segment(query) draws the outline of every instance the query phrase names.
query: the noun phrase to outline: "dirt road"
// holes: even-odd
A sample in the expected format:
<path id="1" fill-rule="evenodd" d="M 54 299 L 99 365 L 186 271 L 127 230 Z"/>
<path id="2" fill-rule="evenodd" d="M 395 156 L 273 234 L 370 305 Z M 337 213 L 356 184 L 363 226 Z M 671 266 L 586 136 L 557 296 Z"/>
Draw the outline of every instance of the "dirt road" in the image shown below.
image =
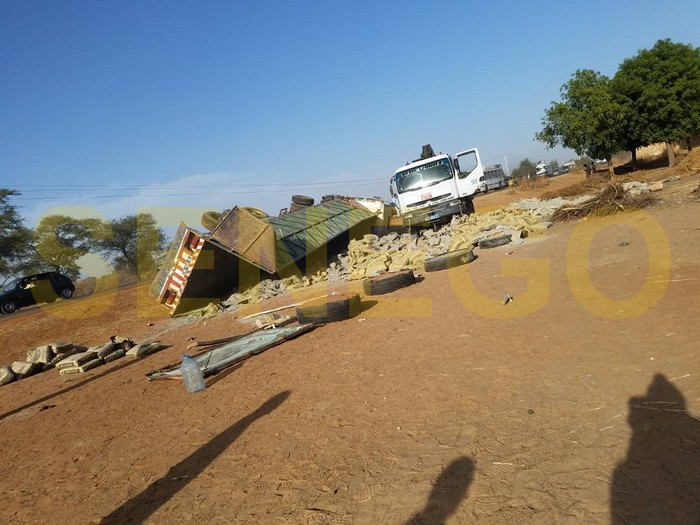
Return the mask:
<path id="1" fill-rule="evenodd" d="M 204 392 L 188 397 L 179 382 L 146 380 L 146 372 L 177 361 L 189 337 L 214 338 L 244 330 L 233 314 L 188 324 L 166 318 L 142 288 L 115 296 L 103 313 L 86 299 L 76 312 L 67 307 L 0 323 L 3 362 L 19 358 L 31 346 L 58 339 L 93 345 L 114 333 L 140 338 L 157 336 L 171 347 L 137 362 L 121 361 L 66 380 L 53 370 L 0 388 L 0 488 L 4 496 L 0 516 L 2 523 L 539 523 L 698 523 L 700 516 L 700 357 L 697 350 L 700 333 L 700 202 L 687 198 L 680 204 L 551 227 L 546 235 L 519 245 L 480 251 L 473 264 L 427 275 L 418 284 L 380 298 L 364 297 L 364 311 L 354 319 L 324 326 L 272 349 L 210 380 Z M 507 190 L 478 198 L 476 207 L 509 198 Z M 506 292 L 515 300 L 503 306 Z"/>

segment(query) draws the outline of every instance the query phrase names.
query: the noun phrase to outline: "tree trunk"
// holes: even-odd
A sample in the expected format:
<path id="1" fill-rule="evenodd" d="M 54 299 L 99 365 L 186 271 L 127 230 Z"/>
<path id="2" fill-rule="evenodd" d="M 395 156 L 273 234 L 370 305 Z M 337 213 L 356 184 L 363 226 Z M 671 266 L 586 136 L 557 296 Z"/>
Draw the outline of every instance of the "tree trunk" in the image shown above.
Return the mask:
<path id="1" fill-rule="evenodd" d="M 632 167 L 633 171 L 636 171 L 637 169 L 637 153 L 636 148 L 634 148 L 631 150 L 632 158 Z"/>
<path id="2" fill-rule="evenodd" d="M 692 144 L 692 139 L 689 135 L 686 139 L 687 141 L 687 149 L 689 153 L 691 152 L 693 147 Z"/>
<path id="3" fill-rule="evenodd" d="M 675 162 L 675 155 L 673 151 L 673 144 L 670 142 L 666 142 L 667 155 L 668 159 L 668 163 L 669 167 L 670 167 L 674 166 Z"/>

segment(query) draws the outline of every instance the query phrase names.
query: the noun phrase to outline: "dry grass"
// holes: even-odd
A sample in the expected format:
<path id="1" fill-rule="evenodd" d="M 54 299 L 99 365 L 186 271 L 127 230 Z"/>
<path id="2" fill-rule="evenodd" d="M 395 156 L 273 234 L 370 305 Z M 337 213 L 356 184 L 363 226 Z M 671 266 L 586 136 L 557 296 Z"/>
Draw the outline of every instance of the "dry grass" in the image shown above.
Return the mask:
<path id="1" fill-rule="evenodd" d="M 550 181 L 545 177 L 537 177 L 533 179 L 522 178 L 517 181 L 517 185 L 512 188 L 510 192 L 514 193 L 518 192 L 544 188 L 550 185 Z"/>
<path id="2" fill-rule="evenodd" d="M 589 216 L 605 216 L 614 214 L 623 211 L 629 211 L 647 207 L 653 204 L 657 199 L 650 193 L 646 193 L 639 195 L 631 196 L 624 191 L 620 183 L 614 183 L 608 183 L 600 193 L 592 199 L 582 204 L 578 205 L 563 206 L 556 211 L 552 217 L 552 221 L 559 222 L 574 220 Z"/>
<path id="3" fill-rule="evenodd" d="M 579 183 L 556 190 L 547 192 L 541 195 L 541 199 L 546 200 L 561 197 L 573 197 L 592 193 L 596 193 L 610 184 L 610 179 L 606 176 L 595 175 Z"/>

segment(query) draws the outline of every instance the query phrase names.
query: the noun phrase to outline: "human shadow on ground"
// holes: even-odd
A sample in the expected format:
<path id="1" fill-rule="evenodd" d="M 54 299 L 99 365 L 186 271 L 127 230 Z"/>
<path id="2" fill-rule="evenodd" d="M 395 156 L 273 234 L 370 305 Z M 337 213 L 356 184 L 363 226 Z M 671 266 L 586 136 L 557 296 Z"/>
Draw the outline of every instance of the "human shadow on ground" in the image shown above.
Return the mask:
<path id="1" fill-rule="evenodd" d="M 626 458 L 618 464 L 613 475 L 611 489 L 611 521 L 612 525 L 633 524 L 700 524 L 700 420 L 688 413 L 684 396 L 664 375 L 656 374 L 644 397 L 630 397 L 628 421 L 633 431 Z"/>
<path id="2" fill-rule="evenodd" d="M 169 501 L 173 496 L 201 473 L 232 443 L 255 421 L 270 413 L 282 404 L 290 395 L 290 391 L 283 391 L 272 397 L 253 412 L 231 425 L 207 443 L 175 465 L 162 477 L 152 483 L 144 490 L 121 505 L 107 516 L 103 518 L 102 523 L 126 523 L 137 524 L 145 521 L 163 505 Z"/>
<path id="3" fill-rule="evenodd" d="M 473 480 L 475 471 L 475 464 L 469 457 L 461 456 L 450 463 L 441 473 L 432 489 L 425 507 L 420 511 L 412 516 L 405 525 L 437 525 L 444 524 L 446 519 L 453 514 L 462 500 L 466 497 L 469 486 Z"/>

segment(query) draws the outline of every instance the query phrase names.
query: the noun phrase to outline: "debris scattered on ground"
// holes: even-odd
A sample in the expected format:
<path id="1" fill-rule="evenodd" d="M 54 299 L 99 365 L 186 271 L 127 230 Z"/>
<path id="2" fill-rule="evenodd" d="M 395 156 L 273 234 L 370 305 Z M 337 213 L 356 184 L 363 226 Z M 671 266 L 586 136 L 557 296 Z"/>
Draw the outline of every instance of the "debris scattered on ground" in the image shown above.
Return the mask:
<path id="1" fill-rule="evenodd" d="M 258 316 L 254 318 L 253 317 L 255 326 L 259 329 L 264 329 L 275 328 L 279 326 L 283 326 L 296 320 L 294 316 L 272 313 L 271 313 Z"/>
<path id="2" fill-rule="evenodd" d="M 276 280 L 268 279 L 243 292 L 234 293 L 220 304 L 225 310 L 236 310 L 245 305 L 255 304 L 320 282 L 344 282 L 377 276 L 389 272 L 424 269 L 425 261 L 452 252 L 470 250 L 476 246 L 488 247 L 498 244 L 518 244 L 531 234 L 544 232 L 551 224 L 544 219 L 564 203 L 577 202 L 558 199 L 554 204 L 531 199 L 488 213 L 453 217 L 451 222 L 436 230 L 427 229 L 418 234 L 390 232 L 383 236 L 368 234 L 360 239 L 351 240 L 346 253 L 342 254 L 325 269 L 308 276 L 291 276 Z M 210 307 L 218 309 L 218 304 Z"/>
<path id="3" fill-rule="evenodd" d="M 67 375 L 82 373 L 125 356 L 130 355 L 137 357 L 145 356 L 165 347 L 157 343 L 144 343 L 137 345 L 129 338 L 118 336 L 112 336 L 108 342 L 88 348 L 64 342 L 52 342 L 27 351 L 26 360 L 13 362 L 11 366 L 0 367 L 0 386 L 10 383 L 56 367 L 61 375 Z M 131 350 L 131 354 L 126 353 Z"/>
<path id="4" fill-rule="evenodd" d="M 547 199 L 543 198 L 539 199 L 536 198 L 524 199 L 513 203 L 509 206 L 524 209 L 529 211 L 541 220 L 546 221 L 551 220 L 553 214 L 560 208 L 564 206 L 574 206 L 582 204 L 596 197 L 591 194 L 588 194 L 570 199 L 566 199 L 562 197 L 555 197 Z"/>
<path id="5" fill-rule="evenodd" d="M 591 215 L 608 215 L 626 210 L 639 209 L 650 205 L 655 201 L 655 197 L 651 195 L 647 184 L 634 181 L 621 184 L 617 183 L 611 183 L 597 196 L 581 204 L 564 206 L 557 210 L 552 216 L 553 221 L 564 221 L 577 219 Z"/>
<path id="6" fill-rule="evenodd" d="M 504 297 L 503 301 L 503 305 L 507 305 L 508 304 L 515 299 L 507 293 Z"/>
<path id="7" fill-rule="evenodd" d="M 285 327 L 257 331 L 243 336 L 237 336 L 230 341 L 216 348 L 191 357 L 200 364 L 205 377 L 231 366 L 248 357 L 259 353 L 286 340 L 291 339 L 314 328 L 312 324 L 304 324 L 299 326 Z M 149 379 L 181 379 L 180 363 L 146 374 Z"/>
<path id="8" fill-rule="evenodd" d="M 126 356 L 131 357 L 142 357 L 156 352 L 166 347 L 158 342 L 150 342 L 148 343 L 141 343 L 134 346 L 127 351 L 126 352 Z"/>

